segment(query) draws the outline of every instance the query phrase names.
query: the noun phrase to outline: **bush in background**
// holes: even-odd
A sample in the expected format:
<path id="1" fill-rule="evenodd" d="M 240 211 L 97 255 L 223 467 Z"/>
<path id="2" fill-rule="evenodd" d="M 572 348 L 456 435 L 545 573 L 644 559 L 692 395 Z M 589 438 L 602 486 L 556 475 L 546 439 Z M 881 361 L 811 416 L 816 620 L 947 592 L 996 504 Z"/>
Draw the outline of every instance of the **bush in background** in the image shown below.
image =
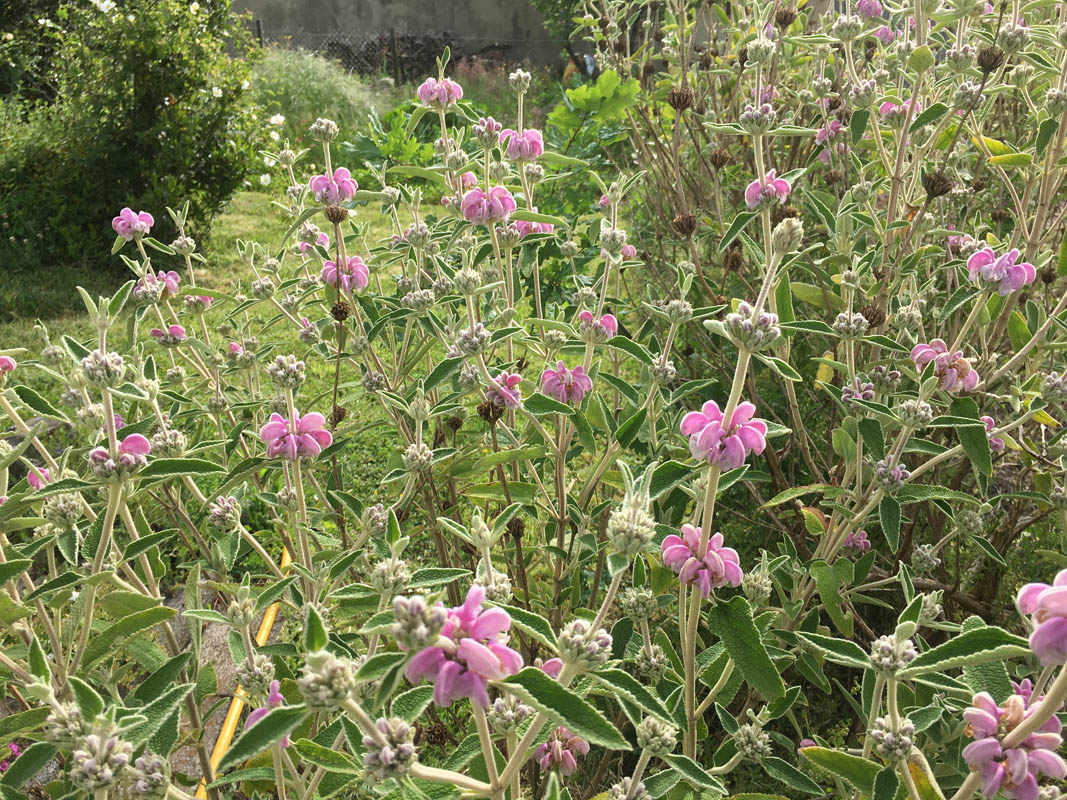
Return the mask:
<path id="1" fill-rule="evenodd" d="M 367 79 L 351 74 L 341 64 L 314 53 L 297 49 L 269 48 L 254 69 L 253 83 L 255 99 L 268 117 L 280 114 L 286 118 L 278 133 L 294 142 L 303 140 L 310 124 L 318 117 L 326 117 L 337 121 L 342 130 L 351 131 L 365 129 L 370 114 L 390 108 L 400 98 L 383 79 L 377 87 Z"/>
<path id="2" fill-rule="evenodd" d="M 252 40 L 226 0 L 202 5 L 171 0 L 102 0 L 94 4 L 68 3 L 57 5 L 54 15 L 20 31 L 43 39 L 36 51 L 23 41 L 0 36 L 0 59 L 25 65 L 26 73 L 8 83 L 9 93 L 0 99 L 0 204 L 5 214 L 0 259 L 16 274 L 15 297 L 5 301 L 22 313 L 43 314 L 57 309 L 42 308 L 42 291 L 50 282 L 41 270 L 76 267 L 82 273 L 100 261 L 96 254 L 114 239 L 110 224 L 116 206 L 160 208 L 191 199 L 190 231 L 201 236 L 215 213 L 241 184 L 256 161 L 261 142 L 250 86 L 251 65 L 256 55 Z M 15 61 L 8 48 L 22 52 L 50 51 L 49 59 Z M 159 219 L 160 238 L 174 234 L 167 219 Z"/>

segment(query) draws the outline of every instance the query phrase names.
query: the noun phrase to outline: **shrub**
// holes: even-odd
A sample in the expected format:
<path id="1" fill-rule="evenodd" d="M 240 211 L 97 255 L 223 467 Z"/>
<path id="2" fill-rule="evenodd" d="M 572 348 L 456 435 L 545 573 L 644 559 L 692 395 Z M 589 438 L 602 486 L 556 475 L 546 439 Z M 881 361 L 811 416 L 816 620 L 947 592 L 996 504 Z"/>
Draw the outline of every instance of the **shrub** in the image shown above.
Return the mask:
<path id="1" fill-rule="evenodd" d="M 0 256 L 9 270 L 28 276 L 20 303 L 26 314 L 38 313 L 33 285 L 59 266 L 65 271 L 100 267 L 99 250 L 107 241 L 104 231 L 117 203 L 160 208 L 184 198 L 191 202 L 190 231 L 200 236 L 221 205 L 244 180 L 263 141 L 248 88 L 250 60 L 256 57 L 248 35 L 230 11 L 228 2 L 198 4 L 167 0 L 131 0 L 118 6 L 113 3 L 60 5 L 54 17 L 37 27 L 56 36 L 55 52 L 48 61 L 47 84 L 55 97 L 50 103 L 9 96 L 4 102 L 0 175 L 0 202 L 10 225 L 0 243 Z"/>
<path id="2" fill-rule="evenodd" d="M 1034 262 L 997 240 L 974 242 L 972 216 L 955 234 L 894 210 L 921 187 L 929 206 L 953 192 L 923 150 L 944 138 L 912 130 L 900 100 L 866 119 L 876 139 L 868 159 L 893 146 L 926 171 L 849 189 L 831 206 L 803 184 L 806 167 L 781 170 L 766 138 L 808 135 L 770 126 L 766 108 L 721 132 L 746 137 L 757 171 L 718 202 L 746 253 L 726 288 L 737 296 L 706 306 L 695 264 L 642 265 L 624 217 L 643 175 L 600 171 L 551 149 L 522 116 L 530 75 L 516 69 L 514 128 L 478 116 L 442 65 L 421 87 L 404 131 L 438 140 L 430 166 L 386 166 L 361 188 L 336 148 L 338 125 L 320 118 L 309 129 L 312 153 L 276 152 L 279 205 L 290 212 L 284 249 L 237 243 L 257 277 L 232 295 L 195 286 L 196 244 L 180 235 L 171 248 L 153 238 L 151 217 L 126 209 L 115 222 L 116 250 L 136 276 L 110 298 L 81 294 L 96 334 L 26 355 L 0 353 L 0 408 L 18 433 L 0 454 L 2 668 L 28 708 L 3 727 L 37 741 L 3 781 L 14 792 L 58 750 L 64 760 L 55 795 L 189 797 L 168 762 L 179 741 L 197 750 L 211 796 L 232 782 L 306 800 L 379 788 L 384 796 L 679 798 L 781 792 L 797 795 L 1028 800 L 1056 796 L 1066 775 L 1059 712 L 1067 698 L 1067 573 L 1060 552 L 1045 552 L 1004 604 L 976 588 L 988 566 L 1002 563 L 1015 527 L 1067 522 L 1063 417 L 1067 413 L 1066 292 L 1034 288 L 1060 281 L 1040 234 Z M 231 707 L 255 706 L 216 769 L 210 762 L 199 706 L 215 679 L 203 626 L 227 643 L 241 689 Z M 988 167 L 999 180 L 1026 164 L 1039 220 L 1061 176 L 1067 108 L 1044 143 L 1058 150 L 1041 162 L 1039 137 Z M 388 450 L 379 504 L 346 483 L 341 464 L 370 418 Z M 818 414 L 793 409 L 803 336 L 828 347 L 814 374 L 825 396 Z M 819 48 L 828 35 L 752 43 L 744 77 L 759 91 L 780 44 Z M 714 345 L 697 380 L 678 379 L 675 344 L 706 333 Z M 554 183 L 572 171 L 589 177 L 586 209 L 555 214 Z M 634 86 L 617 77 L 583 94 L 591 109 L 618 108 Z M 897 66 L 918 90 L 938 61 L 918 50 Z M 49 419 L 78 434 L 58 456 L 41 441 Z M 190 640 L 182 645 L 163 593 L 181 591 Z M 925 101 L 923 123 L 982 125 Z M 890 324 L 869 309 L 897 277 Z M 366 219 L 380 213 L 394 225 L 390 236 L 368 241 Z M 648 166 L 677 169 L 681 120 L 671 147 Z M 807 268 L 821 278 L 821 291 L 795 290 L 791 278 Z M 42 394 L 20 382 L 29 369 L 55 382 Z M 865 28 L 848 16 L 828 28 L 835 39 Z M 266 645 L 276 611 L 289 618 L 280 641 Z M 666 41 L 673 52 L 686 52 L 686 22 Z M 685 82 L 671 96 L 675 113 L 689 110 Z M 672 225 L 687 239 L 697 223 L 684 217 Z M 1031 229 L 1021 196 L 1015 225 Z M 308 377 L 331 375 L 328 392 Z M 774 212 L 805 199 L 794 216 Z M 850 124 L 849 143 L 868 133 Z"/>
<path id="3" fill-rule="evenodd" d="M 338 63 L 317 54 L 297 49 L 270 47 L 255 67 L 253 78 L 254 95 L 267 117 L 279 114 L 286 118 L 279 131 L 282 137 L 289 137 L 294 143 L 302 140 L 309 125 L 318 117 L 326 117 L 335 121 L 349 134 L 366 129 L 370 115 L 375 112 L 382 113 L 396 103 L 398 95 L 386 82 L 348 72 Z"/>

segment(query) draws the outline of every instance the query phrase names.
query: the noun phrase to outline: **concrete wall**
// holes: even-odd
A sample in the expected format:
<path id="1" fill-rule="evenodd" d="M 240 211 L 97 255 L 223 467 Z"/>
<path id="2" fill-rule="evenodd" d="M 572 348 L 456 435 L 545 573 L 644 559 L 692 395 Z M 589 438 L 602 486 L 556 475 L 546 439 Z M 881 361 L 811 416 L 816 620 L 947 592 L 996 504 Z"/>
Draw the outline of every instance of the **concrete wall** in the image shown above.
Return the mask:
<path id="1" fill-rule="evenodd" d="M 525 0 L 234 0 L 234 10 L 240 12 L 250 11 L 254 17 L 261 20 L 267 40 L 275 40 L 279 31 L 303 31 L 316 33 L 367 34 L 394 29 L 414 34 L 448 34 L 457 52 L 475 52 L 497 42 L 516 59 L 529 59 L 543 64 L 556 60 L 561 45 L 551 42 L 537 11 Z"/>

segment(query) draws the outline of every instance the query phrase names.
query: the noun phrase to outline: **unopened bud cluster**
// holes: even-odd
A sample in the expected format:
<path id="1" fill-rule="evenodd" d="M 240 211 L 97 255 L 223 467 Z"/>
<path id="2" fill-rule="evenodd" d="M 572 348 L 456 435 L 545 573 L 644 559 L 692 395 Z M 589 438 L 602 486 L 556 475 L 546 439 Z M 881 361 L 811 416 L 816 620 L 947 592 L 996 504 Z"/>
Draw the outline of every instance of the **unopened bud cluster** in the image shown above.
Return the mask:
<path id="1" fill-rule="evenodd" d="M 777 315 L 763 310 L 756 316 L 753 307 L 745 301 L 740 301 L 737 310 L 726 315 L 724 323 L 728 335 L 737 347 L 754 353 L 765 349 L 775 342 L 781 335 Z"/>
<path id="2" fill-rule="evenodd" d="M 874 669 L 887 675 L 892 676 L 903 670 L 917 657 L 918 653 L 911 639 L 899 639 L 891 635 L 883 635 L 875 640 L 871 646 L 870 656 L 871 664 Z"/>
<path id="3" fill-rule="evenodd" d="M 660 757 L 668 755 L 673 751 L 676 743 L 678 732 L 676 728 L 668 723 L 654 717 L 645 717 L 636 727 L 636 737 L 638 748 L 649 753 L 652 757 Z"/>
<path id="4" fill-rule="evenodd" d="M 396 596 L 393 601 L 394 621 L 391 628 L 392 635 L 401 646 L 412 651 L 420 650 L 435 643 L 447 618 L 447 611 L 440 605 L 430 605 L 422 595 L 414 595 L 409 597 Z"/>
<path id="5" fill-rule="evenodd" d="M 611 513 L 606 529 L 607 540 L 616 551 L 625 555 L 634 555 L 643 551 L 651 540 L 655 532 L 655 521 L 647 511 L 648 497 L 635 492 L 626 494 L 621 505 Z"/>
<path id="6" fill-rule="evenodd" d="M 105 353 L 98 349 L 82 359 L 81 366 L 87 380 L 91 383 L 113 387 L 121 381 L 125 374 L 125 365 L 122 357 L 116 352 Z"/>
<path id="7" fill-rule="evenodd" d="M 337 656 L 326 650 L 312 652 L 307 655 L 302 675 L 297 681 L 298 687 L 309 709 L 314 711 L 334 709 L 350 696 L 356 684 L 354 667 L 350 659 Z"/>
<path id="8" fill-rule="evenodd" d="M 306 378 L 306 366 L 304 361 L 297 359 L 296 355 L 278 355 L 275 359 L 267 368 L 268 373 L 274 385 L 284 389 L 295 389 L 302 385 Z"/>
<path id="9" fill-rule="evenodd" d="M 757 723 L 747 723 L 740 726 L 733 736 L 733 740 L 739 754 L 746 760 L 758 762 L 772 754 L 770 738 Z"/>
<path id="10" fill-rule="evenodd" d="M 646 621 L 655 615 L 658 610 L 658 603 L 652 591 L 644 587 L 631 587 L 622 592 L 619 599 L 619 604 L 622 614 L 636 623 Z"/>
<path id="11" fill-rule="evenodd" d="M 840 312 L 831 326 L 835 333 L 844 339 L 856 339 L 865 335 L 869 326 L 868 321 L 862 313 L 856 312 L 852 313 L 844 312 Z"/>
<path id="12" fill-rule="evenodd" d="M 897 761 L 905 759 L 909 756 L 913 748 L 915 731 L 913 723 L 907 718 L 901 720 L 898 730 L 893 730 L 891 721 L 885 717 L 877 717 L 874 722 L 874 726 L 870 733 L 876 744 L 877 752 L 891 761 Z"/>
<path id="13" fill-rule="evenodd" d="M 910 470 L 896 462 L 892 456 L 887 456 L 886 458 L 878 461 L 875 465 L 874 475 L 876 483 L 884 489 L 891 492 L 901 487 L 911 476 Z"/>
<path id="14" fill-rule="evenodd" d="M 370 585 L 384 595 L 391 597 L 395 595 L 411 581 L 411 572 L 406 562 L 394 557 L 389 557 L 376 563 L 372 569 L 369 578 Z"/>
<path id="15" fill-rule="evenodd" d="M 564 662 L 583 671 L 593 670 L 605 664 L 611 657 L 612 638 L 604 628 L 594 631 L 589 623 L 579 618 L 565 625 L 558 639 L 558 649 Z"/>
<path id="16" fill-rule="evenodd" d="M 69 762 L 68 778 L 75 787 L 84 792 L 93 792 L 113 786 L 130 762 L 133 748 L 131 744 L 108 732 L 99 729 L 75 742 Z"/>
<path id="17" fill-rule="evenodd" d="M 374 723 L 385 742 L 380 741 L 376 736 L 364 735 L 363 744 L 366 749 L 363 759 L 367 774 L 377 781 L 403 777 L 416 760 L 417 752 L 413 742 L 415 733 L 413 726 L 399 718 L 386 719 L 381 717 Z"/>
<path id="18" fill-rule="evenodd" d="M 251 662 L 247 658 L 235 663 L 235 676 L 238 684 L 252 697 L 265 697 L 269 692 L 270 684 L 274 678 L 274 666 L 270 657 L 262 653 L 254 653 L 251 658 Z"/>
<path id="19" fill-rule="evenodd" d="M 496 699 L 487 711 L 486 716 L 491 729 L 499 735 L 506 735 L 514 733 L 523 722 L 533 716 L 534 711 L 531 707 L 524 704 L 511 695 L 506 695 Z"/>

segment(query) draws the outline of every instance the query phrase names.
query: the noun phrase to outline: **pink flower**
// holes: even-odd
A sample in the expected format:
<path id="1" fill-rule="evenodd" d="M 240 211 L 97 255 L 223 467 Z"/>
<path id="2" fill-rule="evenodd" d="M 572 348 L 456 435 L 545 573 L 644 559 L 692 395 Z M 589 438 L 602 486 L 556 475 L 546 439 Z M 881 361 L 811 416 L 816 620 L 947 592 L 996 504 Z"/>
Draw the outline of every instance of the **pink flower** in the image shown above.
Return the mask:
<path id="1" fill-rule="evenodd" d="M 332 443 L 332 434 L 324 428 L 326 420 L 322 414 L 314 412 L 301 416 L 296 411 L 294 420 L 288 420 L 277 413 L 272 414 L 269 421 L 260 429 L 260 438 L 267 446 L 266 451 L 269 458 L 280 457 L 293 461 L 300 457 L 317 457 L 321 451 Z"/>
<path id="2" fill-rule="evenodd" d="M 1067 569 L 1058 572 L 1052 586 L 1042 583 L 1029 583 L 1022 587 L 1017 596 L 1016 605 L 1021 614 L 1030 616 L 1035 627 L 1030 637 L 1030 647 L 1045 666 L 1067 663 Z"/>
<path id="3" fill-rule="evenodd" d="M 521 375 L 517 373 L 509 373 L 505 371 L 497 375 L 495 380 L 499 388 L 491 386 L 486 392 L 487 399 L 495 406 L 515 409 L 520 406 L 522 399 L 521 391 L 518 387 L 522 379 Z"/>
<path id="4" fill-rule="evenodd" d="M 103 447 L 96 447 L 88 453 L 88 460 L 90 469 L 98 478 L 109 479 L 120 473 L 130 473 L 143 467 L 146 463 L 146 456 L 151 452 L 151 442 L 141 434 L 134 433 L 129 435 L 119 443 L 117 461 L 112 458 L 108 450 Z"/>
<path id="5" fill-rule="evenodd" d="M 0 356 L 0 375 L 5 375 L 15 370 L 17 366 L 17 362 L 14 358 L 4 355 L 6 356 Z"/>
<path id="6" fill-rule="evenodd" d="M 327 248 L 329 247 L 329 236 L 324 232 L 320 232 L 317 237 L 315 244 Z M 305 255 L 312 249 L 313 245 L 307 242 L 302 241 L 298 243 L 298 248 L 301 254 Z M 318 176 L 322 178 L 326 176 Z"/>
<path id="7" fill-rule="evenodd" d="M 685 523 L 680 530 L 681 536 L 671 534 L 665 537 L 661 545 L 661 552 L 664 564 L 678 574 L 681 582 L 687 585 L 696 585 L 704 598 L 709 597 L 712 589 L 729 585 L 735 587 L 739 585 L 743 576 L 736 551 L 723 545 L 724 538 L 720 532 L 710 536 L 704 556 L 698 555 L 702 529 Z"/>
<path id="8" fill-rule="evenodd" d="M 465 190 L 476 186 L 478 181 L 476 175 L 470 171 L 466 171 L 460 177 L 460 186 L 462 190 Z"/>
<path id="9" fill-rule="evenodd" d="M 776 171 L 772 168 L 762 181 L 758 178 L 750 183 L 745 192 L 745 200 L 748 207 L 754 209 L 765 203 L 772 203 L 776 201 L 780 204 L 784 204 L 791 192 L 791 185 L 784 179 L 776 177 Z"/>
<path id="10" fill-rule="evenodd" d="M 535 659 L 535 665 L 550 677 L 557 679 L 562 670 L 563 664 L 562 659 L 558 658 L 552 658 L 542 662 L 541 659 Z"/>
<path id="11" fill-rule="evenodd" d="M 994 798 L 999 791 L 1012 800 L 1038 800 L 1038 775 L 1045 775 L 1054 780 L 1061 780 L 1067 776 L 1067 764 L 1055 751 L 1062 742 L 1060 720 L 1054 715 L 1014 748 L 1003 748 L 1003 739 L 1036 710 L 1036 703 L 1031 705 L 1031 687 L 1014 684 L 1017 692 L 999 706 L 986 691 L 974 696 L 973 706 L 962 713 L 967 723 L 965 732 L 976 740 L 963 749 L 962 756 L 972 771 L 981 776 L 982 792 L 987 798 Z"/>
<path id="12" fill-rule="evenodd" d="M 1032 282 L 1036 276 L 1036 268 L 1029 262 L 1015 263 L 1021 251 L 1013 249 L 998 257 L 992 248 L 987 246 L 973 253 L 967 262 L 970 279 L 976 282 L 980 280 L 997 284 L 998 293 L 1003 296 L 1011 293 Z"/>
<path id="13" fill-rule="evenodd" d="M 749 453 L 761 454 L 765 448 L 767 427 L 763 420 L 751 419 L 756 409 L 752 403 L 746 401 L 738 405 L 729 422 L 724 421 L 717 402 L 707 401 L 699 412 L 689 412 L 681 421 L 681 433 L 690 437 L 690 449 L 694 458 L 707 460 L 709 464 L 725 469 L 736 469 L 743 465 Z"/>
<path id="14" fill-rule="evenodd" d="M 176 272 L 172 270 L 165 272 L 160 270 L 157 274 L 157 279 L 164 284 L 166 290 L 170 295 L 175 296 L 178 294 L 181 280 L 180 275 Z"/>
<path id="15" fill-rule="evenodd" d="M 124 419 L 118 413 L 113 414 L 113 419 L 114 425 L 116 430 L 120 430 L 126 426 Z"/>
<path id="16" fill-rule="evenodd" d="M 151 329 L 150 334 L 157 342 L 164 346 L 174 346 L 187 340 L 187 333 L 184 327 L 177 324 L 173 324 L 165 331 L 158 328 Z"/>
<path id="17" fill-rule="evenodd" d="M 285 705 L 285 699 L 280 690 L 280 684 L 278 680 L 273 680 L 270 684 L 266 705 L 258 707 L 249 713 L 244 728 L 246 730 L 250 728 L 262 720 L 267 715 L 270 710 Z M 290 741 L 289 737 L 285 736 L 281 741 L 281 746 L 285 748 L 289 747 Z"/>
<path id="18" fill-rule="evenodd" d="M 916 116 L 921 112 L 921 104 L 916 100 L 909 100 L 899 104 L 888 101 L 883 102 L 879 107 L 879 113 L 884 123 L 892 127 L 898 127 L 903 125 L 907 118 L 911 103 L 915 104 L 913 115 Z"/>
<path id="19" fill-rule="evenodd" d="M 50 470 L 43 467 L 39 468 L 31 465 L 30 470 L 27 475 L 27 480 L 30 486 L 37 490 L 41 489 L 52 480 Z"/>
<path id="20" fill-rule="evenodd" d="M 888 46 L 890 44 L 895 40 L 896 36 L 893 30 L 884 25 L 874 31 L 873 35 L 884 45 Z"/>
<path id="21" fill-rule="evenodd" d="M 329 205 L 336 205 L 353 197 L 358 188 L 357 182 L 352 178 L 348 168 L 338 167 L 331 177 L 328 173 L 314 176 L 309 180 L 309 187 L 317 202 Z"/>
<path id="22" fill-rule="evenodd" d="M 487 193 L 479 188 L 472 189 L 465 194 L 461 202 L 461 210 L 467 221 L 473 224 L 490 224 L 507 220 L 516 209 L 516 203 L 514 197 L 506 187 L 498 185 L 491 187 Z"/>
<path id="23" fill-rule="evenodd" d="M 134 239 L 139 239 L 148 234 L 154 222 L 152 215 L 144 211 L 134 212 L 126 206 L 112 221 L 112 226 L 116 233 L 126 241 L 130 241 Z"/>
<path id="24" fill-rule="evenodd" d="M 559 726 L 553 732 L 547 741 L 538 747 L 534 755 L 542 769 L 558 768 L 562 776 L 570 776 L 576 771 L 577 767 L 576 755 L 583 756 L 588 754 L 590 747 L 587 741 L 575 735 L 565 727 Z"/>
<path id="25" fill-rule="evenodd" d="M 870 20 L 876 18 L 881 17 L 883 13 L 882 5 L 877 0 L 858 0 L 856 6 L 856 10 L 859 16 L 865 20 Z"/>
<path id="26" fill-rule="evenodd" d="M 612 314 L 604 314 L 599 320 L 595 320 L 592 313 L 588 310 L 584 310 L 578 314 L 579 324 L 579 333 L 586 342 L 591 338 L 595 343 L 608 341 L 616 335 L 618 328 L 618 322 Z"/>
<path id="27" fill-rule="evenodd" d="M 606 194 L 602 194 L 598 202 L 599 207 L 602 209 L 606 209 L 610 204 L 609 199 Z"/>
<path id="28" fill-rule="evenodd" d="M 500 133 L 499 140 L 502 145 L 507 142 L 505 155 L 512 160 L 534 161 L 544 153 L 543 140 L 541 132 L 535 129 L 527 129 L 519 133 L 512 129 L 505 129 Z"/>
<path id="29" fill-rule="evenodd" d="M 554 225 L 550 223 L 533 222 L 522 220 L 518 220 L 511 224 L 519 231 L 520 236 L 524 237 L 531 233 L 552 233 L 554 230 Z M 529 210 L 536 213 L 538 208 L 534 207 Z"/>
<path id="30" fill-rule="evenodd" d="M 624 244 L 620 250 L 620 254 L 623 259 L 632 259 L 637 257 L 637 251 L 635 246 L 631 244 Z"/>
<path id="31" fill-rule="evenodd" d="M 229 354 L 232 356 L 239 356 L 244 353 L 244 349 L 240 343 L 234 342 L 230 342 L 228 349 Z"/>
<path id="32" fill-rule="evenodd" d="M 541 378 L 542 388 L 545 394 L 567 404 L 575 406 L 580 405 L 586 392 L 590 391 L 592 387 L 591 378 L 585 373 L 584 368 L 580 365 L 571 370 L 567 369 L 562 360 L 557 362 L 557 369 L 546 369 L 542 374 Z"/>
<path id="33" fill-rule="evenodd" d="M 369 268 L 359 256 L 350 256 L 347 262 L 340 267 L 333 261 L 325 261 L 321 276 L 324 283 L 337 287 L 346 292 L 361 291 L 367 287 L 369 280 Z"/>
<path id="34" fill-rule="evenodd" d="M 980 418 L 985 426 L 990 446 L 991 451 L 997 453 L 1001 452 L 1005 449 L 1006 445 L 1003 439 L 999 437 L 990 436 L 995 427 L 995 421 L 993 417 L 987 415 Z"/>
<path id="35" fill-rule="evenodd" d="M 962 351 L 948 352 L 946 343 L 941 339 L 935 339 L 928 343 L 920 343 L 912 349 L 910 357 L 920 370 L 932 361 L 934 365 L 934 375 L 939 378 L 939 384 L 943 390 L 952 392 L 971 391 L 978 385 L 979 379 L 978 374 L 963 357 Z"/>
<path id="36" fill-rule="evenodd" d="M 418 88 L 416 93 L 418 98 L 425 106 L 445 109 L 457 102 L 463 97 L 463 89 L 459 84 L 449 79 L 443 78 L 440 81 L 432 77 L 422 83 Z"/>
<path id="37" fill-rule="evenodd" d="M 422 649 L 407 665 L 405 675 L 413 684 L 426 677 L 434 681 L 434 701 L 439 706 L 449 706 L 454 700 L 467 697 L 483 708 L 489 705 L 487 682 L 502 680 L 519 671 L 523 665 L 522 655 L 507 646 L 511 618 L 507 612 L 497 607 L 483 609 L 485 589 L 476 585 L 470 587 L 464 603 L 447 611 L 447 618 L 436 645 Z"/>
<path id="38" fill-rule="evenodd" d="M 854 550 L 860 553 L 865 553 L 869 551 L 872 545 L 868 538 L 867 530 L 861 530 L 857 532 L 849 532 L 843 545 L 844 548 Z"/>
<path id="39" fill-rule="evenodd" d="M 829 124 L 822 127 L 817 131 L 815 139 L 816 144 L 821 144 L 830 139 L 836 138 L 840 134 L 843 129 L 843 125 L 841 121 L 835 118 Z"/>

